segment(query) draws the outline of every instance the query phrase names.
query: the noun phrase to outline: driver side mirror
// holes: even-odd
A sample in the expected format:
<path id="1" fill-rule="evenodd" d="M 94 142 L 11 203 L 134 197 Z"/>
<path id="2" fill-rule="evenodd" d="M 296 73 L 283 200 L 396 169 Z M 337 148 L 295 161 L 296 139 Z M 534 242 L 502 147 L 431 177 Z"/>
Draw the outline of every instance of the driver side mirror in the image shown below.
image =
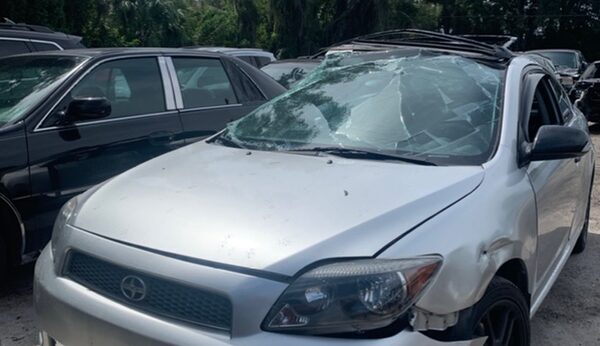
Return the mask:
<path id="1" fill-rule="evenodd" d="M 590 150 L 589 143 L 589 137 L 583 130 L 557 125 L 545 125 L 540 127 L 534 141 L 529 147 L 526 157 L 529 161 L 541 161 L 574 158 L 582 156 Z"/>
<path id="2" fill-rule="evenodd" d="M 87 97 L 83 98 L 74 98 L 69 104 L 66 111 L 62 111 L 61 118 L 61 122 L 64 124 L 72 123 L 78 120 L 94 120 L 104 118 L 111 114 L 112 109 L 110 101 L 104 97 Z"/>

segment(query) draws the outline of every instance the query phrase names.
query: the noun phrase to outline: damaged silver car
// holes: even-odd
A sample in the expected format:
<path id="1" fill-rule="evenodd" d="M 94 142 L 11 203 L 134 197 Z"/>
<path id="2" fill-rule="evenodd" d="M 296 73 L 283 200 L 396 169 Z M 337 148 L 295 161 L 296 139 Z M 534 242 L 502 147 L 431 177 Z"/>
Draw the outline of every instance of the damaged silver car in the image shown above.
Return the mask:
<path id="1" fill-rule="evenodd" d="M 583 251 L 586 244 L 594 156 L 584 116 L 565 101 L 566 95 L 551 71 L 527 55 L 515 57 L 505 50 L 464 38 L 425 32 L 420 39 L 357 39 L 361 52 L 346 51 L 329 55 L 320 66 L 294 88 L 233 123 L 216 136 L 151 160 L 69 201 L 56 221 L 51 244 L 45 248 L 36 266 L 34 294 L 43 345 L 271 345 L 529 345 L 530 321 L 571 254 Z"/>

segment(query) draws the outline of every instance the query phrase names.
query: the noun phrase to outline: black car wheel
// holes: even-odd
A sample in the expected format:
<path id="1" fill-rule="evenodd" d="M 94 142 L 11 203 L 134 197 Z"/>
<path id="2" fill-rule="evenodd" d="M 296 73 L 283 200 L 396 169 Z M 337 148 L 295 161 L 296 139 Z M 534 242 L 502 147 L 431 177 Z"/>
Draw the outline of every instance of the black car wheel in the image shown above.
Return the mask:
<path id="1" fill-rule="evenodd" d="M 584 224 L 577 240 L 572 251 L 572 254 L 577 254 L 581 253 L 585 250 L 587 243 L 588 234 L 589 222 L 591 203 L 591 191 L 589 199 L 588 197 L 588 202 Z M 593 181 L 592 184 L 593 187 Z"/>
<path id="2" fill-rule="evenodd" d="M 530 334 L 529 311 L 528 305 L 524 296 L 520 289 L 511 282 L 501 277 L 494 277 L 481 300 L 470 309 L 462 311 L 458 323 L 435 338 L 446 341 L 469 340 L 486 337 L 485 346 L 530 346 Z"/>
<path id="3" fill-rule="evenodd" d="M 6 244 L 2 235 L 0 233 L 0 291 L 6 283 L 7 282 L 8 266 L 8 261 Z"/>

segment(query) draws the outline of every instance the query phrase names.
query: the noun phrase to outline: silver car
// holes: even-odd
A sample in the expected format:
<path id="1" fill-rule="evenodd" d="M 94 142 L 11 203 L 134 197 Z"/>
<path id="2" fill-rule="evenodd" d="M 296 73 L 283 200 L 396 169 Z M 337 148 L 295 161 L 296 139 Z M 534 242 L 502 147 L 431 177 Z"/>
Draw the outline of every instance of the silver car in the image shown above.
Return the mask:
<path id="1" fill-rule="evenodd" d="M 462 50 L 468 43 L 446 47 L 433 40 L 426 47 L 378 46 L 372 52 L 330 54 L 321 66 L 291 90 L 230 125 L 220 134 L 149 161 L 69 201 L 55 223 L 53 238 L 36 263 L 34 297 L 43 345 L 289 345 L 529 345 L 531 320 L 571 254 L 583 251 L 586 241 L 594 157 L 584 116 L 573 107 L 551 71 L 529 56 L 506 57 L 484 47 Z"/>

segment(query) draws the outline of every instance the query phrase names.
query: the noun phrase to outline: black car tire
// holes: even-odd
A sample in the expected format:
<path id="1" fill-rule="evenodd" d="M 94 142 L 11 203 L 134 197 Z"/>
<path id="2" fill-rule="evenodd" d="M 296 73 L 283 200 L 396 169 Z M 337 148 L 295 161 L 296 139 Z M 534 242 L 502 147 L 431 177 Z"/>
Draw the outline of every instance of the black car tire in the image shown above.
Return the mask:
<path id="1" fill-rule="evenodd" d="M 494 277 L 488 287 L 482 298 L 471 308 L 461 311 L 457 324 L 443 332 L 426 333 L 436 339 L 446 341 L 471 340 L 487 336 L 485 346 L 530 346 L 530 325 L 528 304 L 521 290 L 510 281 L 501 277 Z M 493 334 L 504 334 L 498 336 Z"/>
<path id="2" fill-rule="evenodd" d="M 6 244 L 4 239 L 2 235 L 0 233 L 0 291 L 3 289 L 6 284 L 8 280 L 8 258 Z"/>
<path id="3" fill-rule="evenodd" d="M 588 205 L 586 211 L 585 221 L 579 236 L 572 250 L 572 254 L 578 254 L 582 253 L 585 249 L 587 244 L 588 233 L 591 202 L 591 192 L 588 201 Z"/>

